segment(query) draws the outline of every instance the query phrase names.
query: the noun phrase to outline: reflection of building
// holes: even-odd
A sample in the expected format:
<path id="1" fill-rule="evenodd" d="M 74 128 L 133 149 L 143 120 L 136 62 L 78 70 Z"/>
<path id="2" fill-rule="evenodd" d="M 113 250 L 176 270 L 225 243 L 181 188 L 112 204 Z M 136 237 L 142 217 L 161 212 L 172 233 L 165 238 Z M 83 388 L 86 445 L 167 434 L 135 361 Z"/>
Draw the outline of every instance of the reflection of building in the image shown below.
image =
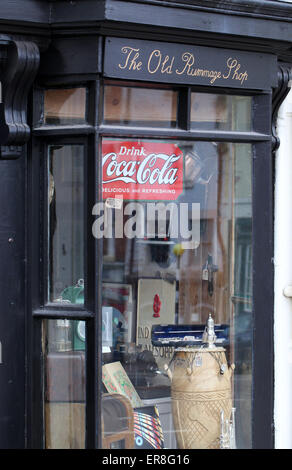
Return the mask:
<path id="1" fill-rule="evenodd" d="M 216 322 L 228 325 L 227 358 L 236 365 L 232 387 L 238 446 L 261 448 L 292 446 L 289 414 L 291 410 L 290 344 L 291 300 L 282 296 L 282 289 L 291 284 L 290 201 L 291 173 L 289 132 L 285 126 L 291 119 L 290 101 L 284 103 L 277 126 L 282 142 L 275 161 L 275 118 L 288 89 L 291 63 L 291 5 L 287 2 L 242 1 L 220 2 L 197 0 L 110 0 L 98 1 L 8 0 L 0 8 L 0 36 L 2 101 L 0 105 L 0 176 L 1 338 L 0 447 L 49 447 L 54 435 L 54 445 L 100 447 L 105 423 L 108 433 L 118 434 L 116 429 L 108 429 L 111 420 L 103 420 L 101 394 L 106 392 L 101 373 L 103 363 L 120 362 L 133 378 L 134 385 L 149 391 L 150 405 L 163 407 L 165 433 L 173 436 L 168 378 L 162 366 L 138 347 L 137 330 L 149 339 L 150 328 L 145 319 L 149 317 L 150 326 L 168 321 L 180 326 L 204 325 L 211 312 Z M 93 230 L 94 222 L 100 230 L 116 228 L 97 208 L 102 200 L 119 217 L 129 194 L 143 194 L 143 207 L 168 195 L 180 214 L 181 204 L 200 204 L 200 231 L 198 243 L 184 248 L 181 238 L 167 234 L 161 241 L 155 232 L 141 239 L 120 236 L 98 239 Z M 104 148 L 109 145 L 119 150 L 107 160 L 108 179 L 105 184 L 102 162 Z M 199 356 L 188 370 L 201 365 Z M 124 227 L 128 220 L 122 214 L 120 227 Z M 131 415 L 132 408 L 117 406 Z M 176 167 L 172 156 L 182 157 Z M 147 144 L 155 156 L 146 155 Z M 200 416 L 198 408 L 190 416 Z M 276 173 L 276 198 L 273 190 Z"/>

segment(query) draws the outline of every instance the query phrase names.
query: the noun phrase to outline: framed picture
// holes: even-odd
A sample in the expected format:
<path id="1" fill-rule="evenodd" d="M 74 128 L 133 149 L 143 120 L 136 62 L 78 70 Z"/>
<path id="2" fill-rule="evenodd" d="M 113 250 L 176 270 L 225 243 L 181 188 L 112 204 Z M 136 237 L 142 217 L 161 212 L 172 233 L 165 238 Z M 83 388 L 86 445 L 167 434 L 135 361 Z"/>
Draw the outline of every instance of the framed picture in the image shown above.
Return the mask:
<path id="1" fill-rule="evenodd" d="M 163 369 L 164 364 L 168 364 L 173 355 L 173 348 L 167 347 L 153 347 L 151 340 L 151 333 L 152 325 L 165 324 L 171 324 L 175 323 L 176 282 L 177 281 L 168 281 L 163 279 L 149 278 L 143 278 L 138 281 L 138 295 L 137 318 L 137 322 L 136 341 L 137 345 L 142 345 L 142 350 L 148 350 L 152 351 L 154 357 L 160 369 Z"/>

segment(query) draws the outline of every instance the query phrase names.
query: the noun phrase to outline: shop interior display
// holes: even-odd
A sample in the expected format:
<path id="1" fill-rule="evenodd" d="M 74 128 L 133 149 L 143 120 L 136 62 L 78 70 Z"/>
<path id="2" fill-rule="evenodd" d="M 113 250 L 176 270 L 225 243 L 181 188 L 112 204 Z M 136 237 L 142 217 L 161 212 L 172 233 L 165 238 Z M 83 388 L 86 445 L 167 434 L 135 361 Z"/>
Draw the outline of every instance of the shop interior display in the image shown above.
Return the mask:
<path id="1" fill-rule="evenodd" d="M 250 426 L 251 355 L 251 183 L 246 173 L 251 174 L 251 145 L 220 142 L 186 141 L 167 142 L 157 139 L 104 138 L 102 144 L 103 172 L 103 209 L 92 225 L 104 231 L 101 297 L 102 330 L 101 334 L 102 374 L 103 393 L 120 394 L 128 399 L 134 411 L 149 407 L 161 415 L 161 438 L 160 447 L 174 445 L 169 439 L 175 437 L 175 446 L 181 449 L 235 447 L 235 407 L 239 447 L 246 444 L 246 419 Z M 68 270 L 65 251 L 58 242 L 59 238 L 81 239 L 82 211 L 76 208 L 75 233 L 65 221 L 67 214 L 59 201 L 66 200 L 68 190 L 67 177 L 62 171 L 68 158 L 67 149 L 52 148 L 49 176 L 53 182 L 50 187 L 49 201 L 51 226 L 51 257 L 49 294 L 57 305 L 65 303 L 84 305 L 83 265 L 77 261 Z M 53 320 L 47 326 L 48 344 L 47 366 L 52 375 L 53 354 L 86 354 L 86 330 L 84 320 Z M 205 110 L 205 124 L 232 126 L 237 106 L 248 120 L 250 98 L 233 96 L 228 100 L 215 94 Z M 137 95 L 128 88 L 109 86 L 105 93 L 106 111 L 109 121 L 113 114 L 114 98 L 128 107 Z M 72 168 L 77 196 L 82 180 L 80 151 L 76 147 L 76 169 Z M 205 96 L 193 97 L 193 119 L 203 107 Z M 153 206 L 157 211 L 160 203 L 168 206 L 164 213 L 152 212 Z M 135 445 L 141 445 L 142 436 L 135 433 Z M 86 380 L 80 371 L 74 376 L 81 382 Z M 242 391 L 246 394 L 244 400 L 237 399 Z"/>
<path id="2" fill-rule="evenodd" d="M 226 419 L 230 420 L 232 407 L 231 384 L 231 377 L 234 366 L 228 367 L 224 348 L 216 346 L 216 338 L 214 326 L 214 321 L 210 314 L 207 326 L 202 338 L 203 347 L 177 347 L 170 365 L 166 368 L 172 383 L 171 390 L 173 419 L 179 448 L 186 449 L 205 449 L 220 448 L 220 425 L 222 412 Z"/>

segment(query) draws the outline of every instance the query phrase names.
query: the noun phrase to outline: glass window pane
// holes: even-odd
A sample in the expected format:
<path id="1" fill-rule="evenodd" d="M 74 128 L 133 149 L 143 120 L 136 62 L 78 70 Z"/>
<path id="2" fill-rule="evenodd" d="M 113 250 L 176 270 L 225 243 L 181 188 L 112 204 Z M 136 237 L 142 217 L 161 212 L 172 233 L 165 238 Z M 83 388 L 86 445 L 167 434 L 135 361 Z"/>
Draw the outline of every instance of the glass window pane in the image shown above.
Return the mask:
<path id="1" fill-rule="evenodd" d="M 196 129 L 238 131 L 244 131 L 246 132 L 252 130 L 252 98 L 247 96 L 238 96 L 202 93 L 191 93 L 191 128 Z"/>
<path id="2" fill-rule="evenodd" d="M 45 433 L 45 447 L 49 449 L 81 449 L 85 447 L 85 387 L 86 383 L 85 370 L 85 322 L 76 320 L 57 319 L 59 320 L 46 320 L 43 325 L 44 337 L 44 359 L 45 407 L 44 411 Z"/>
<path id="3" fill-rule="evenodd" d="M 86 121 L 86 88 L 73 88 L 71 89 L 49 89 L 44 91 L 44 124 L 51 125 L 69 125 L 84 124 Z"/>
<path id="4" fill-rule="evenodd" d="M 49 302 L 57 302 L 61 304 L 72 303 L 83 303 L 84 299 L 83 287 L 84 271 L 84 156 L 84 149 L 82 145 L 53 145 L 48 147 L 48 211 L 49 237 L 48 241 L 49 257 L 49 273 L 48 298 Z"/>
<path id="5" fill-rule="evenodd" d="M 155 127 L 159 126 L 168 127 L 176 127 L 177 109 L 177 104 L 178 96 L 177 92 L 171 90 L 114 86 L 106 85 L 104 91 L 104 122 L 107 124 L 114 124 L 124 126 L 128 125 L 139 126 L 148 126 Z"/>
<path id="6" fill-rule="evenodd" d="M 134 422 L 135 447 L 153 446 L 172 448 L 217 448 L 228 445 L 234 446 L 234 435 L 238 449 L 251 447 L 252 329 L 252 254 L 251 247 L 252 225 L 252 148 L 250 144 L 237 144 L 214 142 L 197 142 L 123 139 L 104 139 L 102 145 L 103 167 L 103 204 L 96 213 L 93 232 L 96 237 L 103 238 L 104 249 L 102 302 L 103 338 L 103 381 L 106 393 L 117 393 L 126 397 L 131 404 Z M 215 324 L 216 343 L 208 348 L 207 337 L 203 334 L 208 321 L 211 332 L 212 320 Z M 151 422 L 151 429 L 163 429 L 143 436 L 143 419 Z M 226 425 L 226 419 L 232 421 L 235 434 L 228 434 L 230 427 Z M 233 417 L 235 408 L 236 427 Z"/>

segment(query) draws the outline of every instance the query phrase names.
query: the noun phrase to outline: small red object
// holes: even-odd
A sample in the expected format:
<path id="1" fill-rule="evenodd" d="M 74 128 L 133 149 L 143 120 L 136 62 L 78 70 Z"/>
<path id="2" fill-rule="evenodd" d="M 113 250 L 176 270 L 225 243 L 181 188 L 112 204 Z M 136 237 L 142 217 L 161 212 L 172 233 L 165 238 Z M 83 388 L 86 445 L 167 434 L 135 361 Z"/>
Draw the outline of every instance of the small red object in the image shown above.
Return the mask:
<path id="1" fill-rule="evenodd" d="M 154 298 L 153 306 L 153 310 L 154 312 L 153 317 L 157 318 L 161 316 L 160 315 L 159 313 L 161 308 L 161 302 L 160 298 L 158 294 L 156 294 Z"/>

